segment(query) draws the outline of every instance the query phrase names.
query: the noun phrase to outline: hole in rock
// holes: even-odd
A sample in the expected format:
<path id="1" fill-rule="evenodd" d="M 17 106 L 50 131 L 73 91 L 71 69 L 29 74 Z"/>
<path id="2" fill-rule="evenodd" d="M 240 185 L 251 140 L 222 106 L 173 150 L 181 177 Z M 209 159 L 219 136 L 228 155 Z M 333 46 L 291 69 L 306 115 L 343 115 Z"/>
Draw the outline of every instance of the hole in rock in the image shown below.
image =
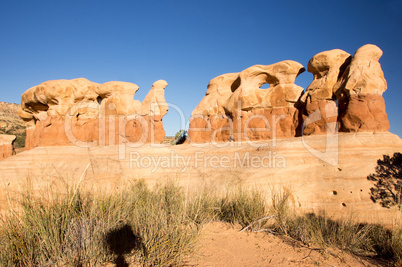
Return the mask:
<path id="1" fill-rule="evenodd" d="M 338 194 L 337 191 L 333 191 L 333 193 L 332 191 L 333 195 L 337 195 Z"/>
<path id="2" fill-rule="evenodd" d="M 101 105 L 102 99 L 99 95 L 97 98 L 97 101 L 100 106 Z"/>
<path id="3" fill-rule="evenodd" d="M 266 83 L 264 84 L 261 86 L 260 85 L 260 89 L 266 89 L 270 88 L 270 84 Z"/>
<path id="4" fill-rule="evenodd" d="M 342 203 L 342 206 L 346 207 L 346 204 L 344 203 Z"/>

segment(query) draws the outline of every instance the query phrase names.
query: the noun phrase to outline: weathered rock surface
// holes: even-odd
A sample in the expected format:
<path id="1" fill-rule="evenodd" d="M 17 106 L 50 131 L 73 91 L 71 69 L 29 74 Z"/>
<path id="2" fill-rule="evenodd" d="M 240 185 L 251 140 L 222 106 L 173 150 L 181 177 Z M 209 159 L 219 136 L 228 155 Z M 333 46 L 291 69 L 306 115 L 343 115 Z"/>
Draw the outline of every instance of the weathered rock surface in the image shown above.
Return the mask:
<path id="1" fill-rule="evenodd" d="M 302 65 L 294 61 L 287 60 L 271 65 L 255 65 L 239 73 L 225 74 L 211 80 L 205 97 L 193 112 L 189 132 L 190 141 L 197 143 L 231 141 L 270 139 L 275 137 L 282 138 L 295 136 L 295 132 L 298 124 L 298 110 L 294 107 L 304 89 L 294 84 L 295 78 L 305 70 Z M 265 84 L 270 84 L 270 89 L 260 89 Z"/>
<path id="2" fill-rule="evenodd" d="M 43 193 L 50 188 L 56 192 L 65 191 L 65 185 L 56 184 L 66 180 L 69 184 L 77 184 L 82 176 L 81 186 L 95 192 L 114 192 L 134 179 L 143 178 L 147 184 L 152 185 L 173 179 L 190 192 L 202 190 L 224 192 L 233 186 L 242 186 L 246 188 L 263 190 L 269 200 L 272 188 L 279 190 L 286 187 L 292 193 L 291 202 L 297 211 L 310 212 L 325 212 L 329 216 L 336 216 L 346 218 L 352 214 L 354 218 L 362 221 L 377 222 L 392 224 L 393 216 L 397 214 L 394 209 L 386 209 L 372 202 L 369 192 L 374 183 L 367 180 L 367 176 L 375 171 L 378 159 L 382 159 L 384 154 L 393 155 L 393 153 L 402 151 L 402 140 L 396 135 L 386 132 L 380 133 L 338 133 L 339 146 L 329 154 L 339 161 L 334 166 L 313 155 L 312 151 L 327 151 L 326 135 L 316 135 L 277 140 L 259 141 L 249 144 L 245 143 L 205 144 L 201 148 L 191 144 L 175 146 L 154 147 L 146 144 L 137 148 L 127 147 L 123 159 L 118 159 L 119 148 L 114 146 L 85 148 L 73 146 L 59 147 L 39 147 L 0 161 L 0 183 L 9 186 L 0 188 L 0 210 L 8 207 L 7 196 L 2 190 L 8 190 L 12 200 L 29 179 L 33 184 L 33 189 Z"/>
<path id="3" fill-rule="evenodd" d="M 143 121 L 134 120 L 129 122 L 128 126 L 132 125 L 132 127 L 126 127 L 126 131 L 125 133 L 128 138 L 129 142 L 136 142 L 139 136 L 145 140 L 152 143 L 162 143 L 165 133 L 163 126 L 162 118 L 167 114 L 168 110 L 168 106 L 165 100 L 165 95 L 164 97 L 165 89 L 169 83 L 163 80 L 158 80 L 153 84 L 151 89 L 144 99 L 140 108 L 139 113 L 144 119 Z"/>
<path id="4" fill-rule="evenodd" d="M 1 160 L 16 154 L 14 148 L 14 144 L 13 144 L 16 138 L 16 136 L 12 135 L 0 134 L 0 160 Z"/>
<path id="5" fill-rule="evenodd" d="M 27 90 L 21 97 L 21 108 L 18 113 L 21 118 L 28 123 L 25 149 L 31 149 L 38 146 L 63 146 L 67 145 L 90 146 L 101 145 L 99 146 L 116 145 L 133 140 L 137 142 L 151 140 L 158 142 L 163 140 L 164 132 L 161 118 L 166 114 L 167 110 L 158 115 L 150 114 L 139 115 L 143 109 L 141 102 L 133 98 L 139 87 L 133 83 L 113 81 L 102 84 L 95 83 L 83 78 L 69 80 L 58 80 L 48 81 Z M 155 100 L 160 106 L 164 99 L 163 92 L 151 89 L 153 98 L 145 101 L 145 109 Z M 153 127 L 152 120 L 160 122 L 153 132 L 148 130 Z M 138 125 L 130 124 L 130 120 L 139 120 L 144 123 Z M 151 133 L 159 138 L 151 138 Z M 128 131 L 131 135 L 127 136 Z M 141 139 L 142 135 L 146 137 Z M 167 83 L 164 82 L 166 88 Z"/>
<path id="6" fill-rule="evenodd" d="M 314 75 L 314 79 L 303 94 L 303 88 L 294 84 L 296 77 L 305 70 L 302 65 L 294 61 L 289 60 L 270 65 L 255 65 L 239 73 L 233 73 L 220 76 L 211 80 L 206 95 L 192 113 L 189 131 L 190 142 L 197 143 L 237 141 L 249 141 L 294 137 L 304 135 L 335 133 L 339 131 L 344 132 L 367 132 L 388 131 L 389 125 L 382 95 L 387 86 L 379 62 L 382 52 L 377 46 L 368 44 L 358 49 L 353 57 L 347 52 L 337 49 L 322 52 L 314 56 L 308 63 L 308 71 Z M 270 84 L 269 89 L 261 89 L 263 84 Z"/>
<path id="7" fill-rule="evenodd" d="M 294 84 L 296 77 L 305 70 L 301 64 L 294 61 L 288 60 L 265 66 L 261 65 L 255 65 L 241 72 L 239 76 L 240 80 L 240 84 L 229 99 L 226 106 L 227 113 L 233 120 L 233 140 L 237 141 L 246 140 L 263 140 L 275 138 L 286 138 L 295 136 L 298 123 L 298 111 L 295 105 L 303 92 L 303 88 Z M 260 87 L 265 84 L 271 85 L 268 89 L 261 89 Z"/>
<path id="8" fill-rule="evenodd" d="M 325 134 L 329 130 L 335 131 L 335 129 L 338 118 L 338 109 L 335 100 L 334 87 L 338 80 L 345 70 L 351 59 L 350 54 L 342 50 L 336 49 L 322 52 L 310 59 L 307 70 L 314 75 L 314 79 L 301 98 L 304 108 L 302 112 L 303 124 L 303 135 L 318 134 Z"/>
<path id="9" fill-rule="evenodd" d="M 388 131 L 390 126 L 387 117 L 384 100 L 382 96 L 383 92 L 387 89 L 387 85 L 379 60 L 383 53 L 381 49 L 374 45 L 368 44 L 358 49 L 352 59 L 350 64 L 338 82 L 335 89 L 339 99 L 341 99 L 343 109 L 341 110 L 340 119 L 342 123 L 341 131 L 348 132 L 373 131 Z"/>
<path id="10" fill-rule="evenodd" d="M 232 134 L 229 126 L 231 122 L 230 118 L 227 116 L 224 108 L 229 98 L 239 85 L 239 73 L 230 73 L 221 75 L 211 80 L 208 85 L 206 94 L 204 97 L 194 110 L 191 115 L 190 125 L 188 133 L 188 137 L 191 142 L 198 143 L 224 141 L 229 141 Z"/>

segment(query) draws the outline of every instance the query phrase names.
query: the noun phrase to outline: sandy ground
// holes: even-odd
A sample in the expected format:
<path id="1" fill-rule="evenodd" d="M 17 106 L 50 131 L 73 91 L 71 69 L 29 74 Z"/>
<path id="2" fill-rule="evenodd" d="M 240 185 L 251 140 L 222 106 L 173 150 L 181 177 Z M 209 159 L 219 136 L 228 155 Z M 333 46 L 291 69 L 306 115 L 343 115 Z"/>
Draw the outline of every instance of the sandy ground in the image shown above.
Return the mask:
<path id="1" fill-rule="evenodd" d="M 241 226 L 234 227 L 229 224 L 214 222 L 207 225 L 202 232 L 200 242 L 200 248 L 195 252 L 194 260 L 190 262 L 190 266 L 275 266 L 385 266 L 385 263 L 369 258 L 360 257 L 332 248 L 324 250 L 306 246 L 290 238 L 280 237 L 265 233 L 240 232 Z"/>
<path id="2" fill-rule="evenodd" d="M 329 266 L 333 267 L 338 266 L 361 267 L 376 266 L 393 266 L 383 260 L 376 259 L 368 257 L 353 255 L 335 248 L 331 248 L 321 249 L 317 247 L 309 247 L 289 237 L 283 237 L 261 232 L 258 233 L 254 232 L 241 231 L 241 225 L 235 226 L 227 223 L 217 222 L 211 222 L 204 227 L 201 232 L 194 255 L 183 266 L 200 267 L 243 267 L 272 266 Z M 140 265 L 130 265 L 122 264 L 108 263 L 101 266 L 110 267 L 119 266 L 136 267 Z"/>

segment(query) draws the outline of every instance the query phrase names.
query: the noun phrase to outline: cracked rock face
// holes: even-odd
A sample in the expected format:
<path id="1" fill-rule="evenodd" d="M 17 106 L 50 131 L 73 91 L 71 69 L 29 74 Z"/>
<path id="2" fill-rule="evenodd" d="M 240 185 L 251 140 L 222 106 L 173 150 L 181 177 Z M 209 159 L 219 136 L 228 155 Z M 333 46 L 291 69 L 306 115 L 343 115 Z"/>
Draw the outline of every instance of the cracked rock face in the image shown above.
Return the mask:
<path id="1" fill-rule="evenodd" d="M 56 80 L 48 81 L 27 90 L 21 97 L 21 108 L 18 115 L 28 124 L 27 130 L 26 149 L 30 149 L 39 146 L 63 146 L 67 145 L 94 146 L 115 145 L 125 142 L 148 142 L 153 141 L 157 143 L 162 142 L 165 134 L 162 122 L 162 118 L 168 111 L 164 96 L 164 90 L 167 85 L 165 81 L 160 80 L 155 83 L 143 102 L 133 99 L 139 87 L 133 83 L 113 81 L 102 84 L 95 83 L 83 78 L 70 80 Z"/>

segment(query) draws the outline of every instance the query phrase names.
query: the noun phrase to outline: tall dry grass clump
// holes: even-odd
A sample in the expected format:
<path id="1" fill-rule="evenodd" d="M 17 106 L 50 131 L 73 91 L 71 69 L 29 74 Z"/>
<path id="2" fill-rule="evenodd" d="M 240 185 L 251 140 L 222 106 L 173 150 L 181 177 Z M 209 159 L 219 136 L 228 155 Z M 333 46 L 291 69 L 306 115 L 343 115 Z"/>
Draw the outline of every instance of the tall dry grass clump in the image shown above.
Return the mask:
<path id="1" fill-rule="evenodd" d="M 94 266 L 104 262 L 114 261 L 118 264 L 130 261 L 138 263 L 144 266 L 165 265 L 179 265 L 192 250 L 198 231 L 196 225 L 187 216 L 185 200 L 182 190 L 172 183 L 158 186 L 151 191 L 143 182 L 139 181 L 132 184 L 119 192 L 113 194 L 98 196 L 78 190 L 60 196 L 54 195 L 50 198 L 33 196 L 32 191 L 24 192 L 18 212 L 11 212 L 1 217 L 0 238 L 0 266 L 53 266 L 57 265 L 70 266 Z"/>

